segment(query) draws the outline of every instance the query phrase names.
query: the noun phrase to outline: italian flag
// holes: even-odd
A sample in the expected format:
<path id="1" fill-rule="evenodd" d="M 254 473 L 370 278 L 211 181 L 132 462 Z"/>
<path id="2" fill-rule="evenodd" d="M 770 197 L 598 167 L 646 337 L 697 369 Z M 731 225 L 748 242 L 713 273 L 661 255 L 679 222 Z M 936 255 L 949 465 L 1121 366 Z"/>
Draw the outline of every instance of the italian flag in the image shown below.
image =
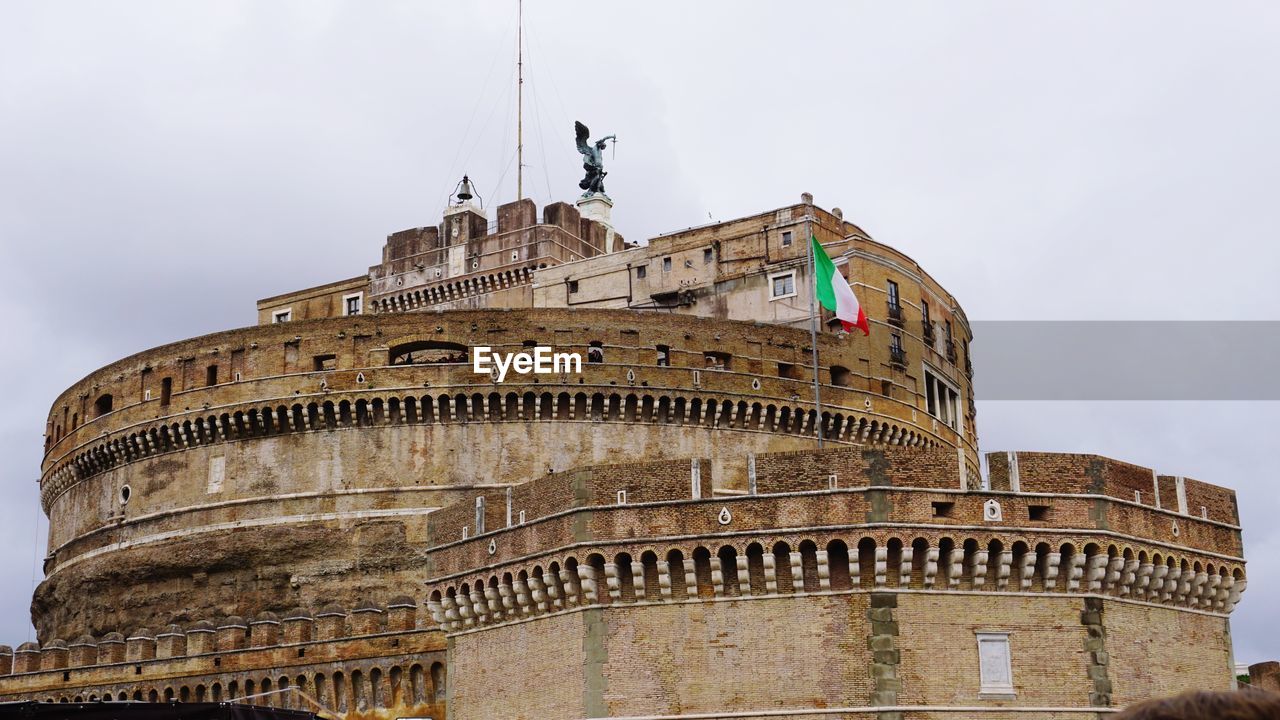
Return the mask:
<path id="1" fill-rule="evenodd" d="M 861 329 L 865 336 L 869 336 L 869 325 L 868 320 L 850 286 L 839 272 L 815 236 L 810 236 L 816 274 L 816 287 L 817 299 L 823 307 L 835 313 L 846 332 L 851 332 L 854 327 Z"/>

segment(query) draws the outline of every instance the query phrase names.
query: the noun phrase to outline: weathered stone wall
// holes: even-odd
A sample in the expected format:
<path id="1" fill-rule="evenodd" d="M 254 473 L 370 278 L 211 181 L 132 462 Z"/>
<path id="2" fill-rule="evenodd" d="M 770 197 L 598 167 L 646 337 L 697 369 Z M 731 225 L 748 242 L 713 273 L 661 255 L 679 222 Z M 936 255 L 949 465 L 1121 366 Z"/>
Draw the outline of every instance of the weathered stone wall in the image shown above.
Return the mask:
<path id="1" fill-rule="evenodd" d="M 696 498 L 680 487 L 693 473 L 694 461 L 599 467 L 533 481 L 524 489 L 572 498 L 567 508 L 463 539 L 452 528 L 465 514 L 440 514 L 431 536 L 427 606 L 447 634 L 470 649 L 510 645 L 513 638 L 539 638 L 525 652 L 571 657 L 555 692 L 581 699 L 588 716 L 764 711 L 821 707 L 876 717 L 982 717 L 984 706 L 1044 708 L 1005 717 L 1055 717 L 1110 709 L 1157 693 L 1230 684 L 1230 650 L 1225 621 L 1244 587 L 1243 563 L 1212 535 L 1235 529 L 1212 519 L 1178 516 L 1183 533 L 1152 538 L 1141 533 L 1160 524 L 1132 519 L 1169 517 L 1169 511 L 1093 492 L 1023 493 L 958 489 L 959 470 L 930 460 L 939 450 L 835 450 L 758 456 L 756 494 Z M 977 632 L 1008 632 L 1013 674 L 1013 693 L 983 692 L 978 667 Z M 511 717 L 579 717 L 547 709 L 537 683 L 515 678 L 489 710 Z M 1197 672 L 1170 671 L 1164 658 L 1180 651 L 1184 630 L 1197 638 L 1219 632 L 1188 655 Z M 650 471 L 657 479 L 654 493 L 620 505 L 609 493 Z M 471 670 L 480 687 L 468 712 L 482 714 L 495 676 Z M 1031 520 L 1031 503 L 1053 511 Z M 1160 684 L 1147 682 L 1143 673 L 1160 675 Z M 1176 618 L 1172 635 L 1161 627 Z M 1070 455 L 1060 465 L 1077 467 Z"/>
<path id="2" fill-rule="evenodd" d="M 1102 613 L 1106 634 L 1109 676 L 1114 689 L 1114 701 L 1118 706 L 1153 697 L 1161 697 L 1191 690 L 1221 691 L 1233 687 L 1234 672 L 1231 657 L 1231 643 L 1227 619 L 1221 616 L 1181 611 L 1174 609 L 1107 602 Z"/>
<path id="3" fill-rule="evenodd" d="M 425 620 L 420 628 L 416 603 L 408 598 L 397 598 L 384 607 L 366 604 L 349 611 L 329 605 L 312 612 L 296 609 L 282 615 L 264 613 L 250 619 L 235 616 L 151 630 L 139 627 L 126 635 L 115 631 L 96 637 L 84 635 L 68 643 L 57 639 L 41 647 L 29 642 L 13 650 L 0 646 L 0 700 L 40 700 L 50 702 L 113 700 L 203 702 L 239 701 L 259 705 L 322 711 L 333 715 L 376 719 L 415 716 L 444 716 L 447 703 L 446 643 L 441 633 Z"/>
<path id="4" fill-rule="evenodd" d="M 767 375 L 772 358 L 794 359 L 809 337 L 800 330 L 670 316 L 587 310 L 525 310 L 367 316 L 261 326 L 176 343 L 122 360 L 80 381 L 54 404 L 41 495 L 51 519 L 47 575 L 32 605 L 41 638 L 168 622 L 176 612 L 249 614 L 322 600 L 353 602 L 360 584 L 385 592 L 407 592 L 421 577 L 397 575 L 412 564 L 425 513 L 481 489 L 518 484 L 547 473 L 602 462 L 698 456 L 708 458 L 704 478 L 720 488 L 746 490 L 749 454 L 814 447 L 817 429 L 805 379 Z M 934 446 L 958 452 L 954 462 L 976 465 L 975 447 L 947 427 L 935 432 L 910 404 L 831 384 L 824 395 L 824 434 L 832 444 Z M 458 352 L 478 343 L 513 352 L 534 341 L 586 354 L 588 342 L 601 342 L 605 362 L 584 364 L 582 376 L 515 376 L 500 384 L 462 362 L 401 363 L 417 352 Z M 859 346 L 823 336 L 823 361 L 850 363 Z M 729 368 L 708 371 L 704 357 L 712 350 Z M 350 532 L 355 543 L 335 543 L 332 538 Z M 658 365 L 657 346 L 667 347 L 665 365 Z"/>

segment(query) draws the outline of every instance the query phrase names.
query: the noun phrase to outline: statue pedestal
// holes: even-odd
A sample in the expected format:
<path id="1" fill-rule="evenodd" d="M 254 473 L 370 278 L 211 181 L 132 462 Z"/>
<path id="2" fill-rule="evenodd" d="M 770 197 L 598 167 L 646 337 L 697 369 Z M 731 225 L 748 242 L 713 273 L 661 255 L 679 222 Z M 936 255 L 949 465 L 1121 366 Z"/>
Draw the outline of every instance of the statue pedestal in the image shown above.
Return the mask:
<path id="1" fill-rule="evenodd" d="M 614 241 L 615 232 L 611 222 L 611 210 L 613 206 L 612 200 L 606 195 L 602 193 L 596 193 L 589 196 L 580 198 L 575 203 L 582 217 L 599 223 L 606 228 L 606 239 L 604 253 L 611 252 Z"/>

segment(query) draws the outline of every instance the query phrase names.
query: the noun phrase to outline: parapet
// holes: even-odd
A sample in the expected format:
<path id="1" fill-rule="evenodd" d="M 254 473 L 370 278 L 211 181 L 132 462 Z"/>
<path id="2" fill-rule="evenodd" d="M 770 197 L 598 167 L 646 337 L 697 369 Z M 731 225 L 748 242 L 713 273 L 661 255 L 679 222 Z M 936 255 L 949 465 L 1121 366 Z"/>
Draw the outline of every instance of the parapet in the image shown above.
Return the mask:
<path id="1" fill-rule="evenodd" d="M 111 631 L 99 638 L 85 634 L 68 643 L 58 638 L 42 645 L 29 641 L 14 648 L 0 644 L 0 676 L 55 670 L 88 668 L 125 663 L 142 663 L 240 651 L 244 652 L 393 633 L 402 633 L 433 629 L 429 622 L 419 623 L 417 602 L 404 594 L 394 598 L 384 606 L 368 601 L 349 612 L 335 605 L 328 605 L 314 615 L 302 608 L 289 611 L 282 621 L 272 612 L 261 612 L 250 623 L 238 616 L 230 616 L 215 623 L 205 620 L 194 622 L 185 632 L 181 625 L 169 624 L 159 634 L 142 627 L 127 635 Z M 323 623 L 323 631 L 312 637 L 312 624 Z"/>
<path id="2" fill-rule="evenodd" d="M 1161 475 L 1155 470 L 1096 455 L 1035 452 L 996 452 L 987 454 L 991 490 L 1030 493 L 1101 495 L 1181 514 L 1232 525 L 1240 525 L 1235 493 L 1229 489 L 1179 476 Z"/>

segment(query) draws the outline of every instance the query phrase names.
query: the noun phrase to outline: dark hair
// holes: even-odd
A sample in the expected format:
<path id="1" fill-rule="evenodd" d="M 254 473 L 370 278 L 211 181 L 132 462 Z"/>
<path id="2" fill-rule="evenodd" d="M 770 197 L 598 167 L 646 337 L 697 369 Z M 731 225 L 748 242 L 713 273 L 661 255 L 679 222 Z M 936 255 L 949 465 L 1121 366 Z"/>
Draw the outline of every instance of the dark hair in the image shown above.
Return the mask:
<path id="1" fill-rule="evenodd" d="M 1113 716 L 1111 720 L 1275 720 L 1280 718 L 1280 694 L 1250 689 L 1235 692 L 1192 692 L 1169 698 L 1150 700 L 1133 705 Z"/>

